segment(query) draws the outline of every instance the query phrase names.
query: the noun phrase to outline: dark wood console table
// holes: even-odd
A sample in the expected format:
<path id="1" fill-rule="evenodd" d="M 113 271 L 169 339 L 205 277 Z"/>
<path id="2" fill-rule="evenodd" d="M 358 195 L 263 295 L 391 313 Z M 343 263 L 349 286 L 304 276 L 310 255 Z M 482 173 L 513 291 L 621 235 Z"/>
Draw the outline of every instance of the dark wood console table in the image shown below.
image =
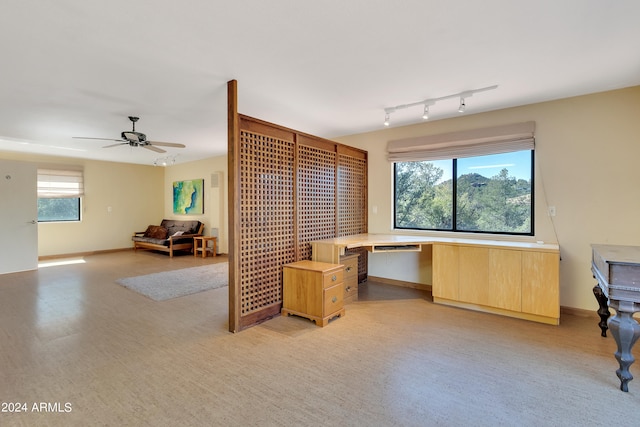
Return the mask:
<path id="1" fill-rule="evenodd" d="M 640 336 L 640 324 L 632 317 L 634 313 L 640 311 L 640 247 L 632 246 L 604 245 L 592 245 L 592 272 L 598 283 L 593 289 L 594 294 L 599 304 L 598 313 L 601 319 L 600 323 L 601 335 L 605 337 L 607 328 L 611 329 L 612 334 L 617 344 L 617 349 L 615 356 L 620 366 L 616 373 L 621 382 L 620 388 L 623 392 L 628 392 L 628 384 L 633 378 L 629 370 L 630 366 L 635 360 L 631 352 L 633 346 Z M 614 317 L 610 319 L 609 305 L 617 312 Z"/>

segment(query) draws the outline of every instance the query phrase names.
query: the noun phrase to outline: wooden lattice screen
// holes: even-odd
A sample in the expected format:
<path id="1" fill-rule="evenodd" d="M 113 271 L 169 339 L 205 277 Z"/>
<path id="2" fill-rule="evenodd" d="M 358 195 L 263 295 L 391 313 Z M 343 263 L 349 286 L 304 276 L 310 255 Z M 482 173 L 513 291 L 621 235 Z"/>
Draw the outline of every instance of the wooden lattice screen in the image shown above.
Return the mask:
<path id="1" fill-rule="evenodd" d="M 295 261 L 295 252 L 294 213 L 290 206 L 294 196 L 294 155 L 293 142 L 241 130 L 239 151 L 240 163 L 241 202 L 240 219 L 240 317 L 251 320 L 257 313 L 280 304 L 282 300 L 281 289 L 281 279 L 282 265 Z"/>
<path id="2" fill-rule="evenodd" d="M 311 258 L 310 241 L 367 231 L 366 219 L 367 169 L 366 152 L 249 117 L 237 114 L 235 80 L 229 83 L 229 263 L 230 267 L 229 296 L 229 331 L 236 332 L 279 314 L 282 304 L 282 266 L 291 262 Z M 364 267 L 366 275 L 366 254 Z"/>
<path id="3" fill-rule="evenodd" d="M 359 190 L 367 187 L 367 160 L 360 152 L 352 150 L 347 147 L 340 147 L 338 157 L 338 229 L 337 236 L 343 236 L 367 233 L 367 205 L 366 192 Z M 366 280 L 368 267 L 368 253 L 365 248 L 350 249 L 348 252 L 359 253 L 358 274 L 359 282 Z"/>
<path id="4" fill-rule="evenodd" d="M 308 242 L 336 236 L 336 153 L 312 146 L 298 145 L 298 179 L 297 183 L 298 193 L 297 201 L 298 247 L 298 260 L 311 259 L 311 246 Z"/>

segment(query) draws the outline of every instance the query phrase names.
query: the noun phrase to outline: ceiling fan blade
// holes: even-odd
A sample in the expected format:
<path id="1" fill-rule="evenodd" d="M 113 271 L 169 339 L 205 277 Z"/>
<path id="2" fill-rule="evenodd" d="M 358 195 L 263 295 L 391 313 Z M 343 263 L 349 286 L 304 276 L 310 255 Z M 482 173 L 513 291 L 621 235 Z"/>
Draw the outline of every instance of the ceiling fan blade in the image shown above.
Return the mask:
<path id="1" fill-rule="evenodd" d="M 153 145 L 171 147 L 179 148 L 183 148 L 187 147 L 183 144 L 175 143 L 162 142 L 152 141 L 148 141 L 146 142 Z"/>
<path id="2" fill-rule="evenodd" d="M 159 153 L 165 153 L 166 151 L 162 149 L 156 147 L 152 145 L 146 144 L 147 145 L 142 145 L 142 147 Z"/>
<path id="3" fill-rule="evenodd" d="M 103 148 L 108 148 L 122 145 L 126 145 L 129 143 L 127 142 L 120 142 L 120 143 L 109 145 L 102 147 Z"/>
<path id="4" fill-rule="evenodd" d="M 96 140 L 115 141 L 122 141 L 122 139 L 104 138 L 83 137 L 82 137 L 71 137 L 74 139 L 87 139 Z"/>

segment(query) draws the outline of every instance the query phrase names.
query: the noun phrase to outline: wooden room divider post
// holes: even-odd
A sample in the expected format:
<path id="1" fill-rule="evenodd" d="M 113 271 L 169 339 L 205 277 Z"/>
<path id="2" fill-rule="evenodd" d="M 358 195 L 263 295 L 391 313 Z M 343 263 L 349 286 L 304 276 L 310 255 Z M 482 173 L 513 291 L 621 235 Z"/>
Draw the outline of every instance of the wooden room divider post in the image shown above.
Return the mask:
<path id="1" fill-rule="evenodd" d="M 239 136 L 239 123 L 237 99 L 237 80 L 232 80 L 227 83 L 228 137 L 228 226 L 229 241 L 228 245 L 229 267 L 229 308 L 229 332 L 237 332 L 239 323 L 239 314 L 236 308 L 236 303 L 239 299 L 239 286 L 236 280 L 239 276 L 239 264 L 237 256 L 237 249 L 239 246 L 239 224 L 238 217 L 240 202 L 240 195 L 238 182 L 239 174 L 239 159 L 237 155 Z"/>

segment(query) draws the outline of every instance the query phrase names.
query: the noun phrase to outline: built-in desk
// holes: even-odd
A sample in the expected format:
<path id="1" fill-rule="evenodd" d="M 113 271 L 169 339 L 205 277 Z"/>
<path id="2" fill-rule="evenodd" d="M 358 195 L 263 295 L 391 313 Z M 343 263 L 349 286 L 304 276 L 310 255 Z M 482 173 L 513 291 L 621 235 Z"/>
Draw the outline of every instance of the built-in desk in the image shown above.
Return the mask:
<path id="1" fill-rule="evenodd" d="M 339 264 L 340 256 L 345 254 L 346 249 L 365 248 L 370 252 L 412 252 L 421 251 L 424 245 L 432 245 L 432 291 L 434 302 L 464 308 L 557 325 L 560 317 L 559 292 L 559 268 L 560 254 L 558 245 L 494 240 L 466 239 L 407 235 L 361 234 L 309 242 L 312 247 L 312 260 Z"/>

